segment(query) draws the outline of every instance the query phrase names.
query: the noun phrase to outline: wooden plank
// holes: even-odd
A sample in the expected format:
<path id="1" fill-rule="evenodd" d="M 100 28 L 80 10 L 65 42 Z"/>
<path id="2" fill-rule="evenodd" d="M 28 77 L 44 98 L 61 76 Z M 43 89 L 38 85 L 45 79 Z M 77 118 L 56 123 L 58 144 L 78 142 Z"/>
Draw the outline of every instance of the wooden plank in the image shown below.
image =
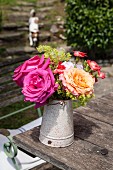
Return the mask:
<path id="1" fill-rule="evenodd" d="M 13 89 L 18 88 L 17 84 L 14 82 L 9 82 L 11 83 L 7 83 L 5 84 L 0 86 L 0 93 L 3 93 L 9 91 Z"/>
<path id="2" fill-rule="evenodd" d="M 102 155 L 102 148 L 98 146 L 76 137 L 75 138 L 74 143 L 70 146 L 63 148 L 54 148 L 46 146 L 40 143 L 38 139 L 39 135 L 39 128 L 34 128 L 34 129 L 18 135 L 14 137 L 14 139 L 17 145 L 26 150 L 30 152 L 35 154 L 35 155 L 40 157 L 48 162 L 49 162 L 58 167 L 64 170 L 91 170 L 113 170 L 113 162 L 112 160 L 113 156 L 113 152 L 109 151 L 109 154 L 105 155 Z"/>
<path id="3" fill-rule="evenodd" d="M 109 107 L 113 107 L 113 97 L 108 98 L 102 97 L 103 98 L 98 98 L 94 100 L 91 100 L 87 105 L 87 106 L 96 110 L 100 108 L 104 108 L 102 107 L 104 106 Z M 105 109 L 103 109 L 103 110 L 104 110 Z"/>
<path id="4" fill-rule="evenodd" d="M 10 61 L 0 62 L 0 68 L 6 66 L 7 66 L 21 62 L 22 62 L 30 58 L 30 56 L 21 56 L 19 57 L 14 59 L 8 60 Z"/>
<path id="5" fill-rule="evenodd" d="M 23 95 L 19 95 L 21 96 L 16 96 L 16 97 L 9 99 L 11 100 L 8 99 L 2 102 L 0 102 L 0 108 L 5 107 L 12 104 L 20 101 L 23 100 Z"/>
<path id="6" fill-rule="evenodd" d="M 104 98 L 113 100 L 113 92 L 108 93 L 107 95 L 103 95 L 102 97 L 106 97 Z"/>
<path id="7" fill-rule="evenodd" d="M 86 116 L 84 115 L 80 115 L 79 113 L 75 112 L 74 115 L 74 122 L 75 128 L 74 126 L 75 131 L 74 132 L 75 136 L 79 137 L 80 138 L 103 148 L 105 148 L 111 151 L 113 151 L 113 126 L 111 125 L 100 121 Z"/>
<path id="8" fill-rule="evenodd" d="M 102 100 L 96 101 L 98 100 L 94 100 L 90 102 L 87 104 L 87 108 L 88 107 L 92 109 L 97 112 L 101 113 L 103 116 L 107 114 L 112 120 L 113 122 L 113 105 L 109 105 L 109 103 L 107 103 Z"/>
<path id="9" fill-rule="evenodd" d="M 106 98 L 104 97 L 100 99 L 97 99 L 97 101 L 101 102 L 106 105 L 110 105 L 113 106 L 113 99 L 111 98 Z"/>
<path id="10" fill-rule="evenodd" d="M 7 75 L 7 76 L 0 77 L 0 84 L 2 84 L 12 80 L 12 76 L 11 75 Z"/>
<path id="11" fill-rule="evenodd" d="M 79 114 L 86 115 L 90 117 L 94 118 L 98 120 L 100 120 L 109 124 L 113 125 L 113 92 L 110 92 L 110 93 L 99 98 L 94 99 L 88 103 L 86 107 L 80 107 L 76 109 L 75 108 L 75 112 L 78 112 Z"/>
<path id="12" fill-rule="evenodd" d="M 17 89 L 13 89 L 12 91 L 8 91 L 4 93 L 0 94 L 0 101 L 1 103 L 4 99 L 4 101 L 8 99 L 10 100 L 10 98 L 12 98 L 21 94 L 22 94 L 21 91 L 21 89 L 19 88 Z"/>
<path id="13" fill-rule="evenodd" d="M 0 76 L 3 76 L 3 74 L 7 74 L 11 72 L 14 72 L 15 68 L 17 68 L 20 64 L 19 63 L 14 65 L 13 65 L 9 67 L 5 66 L 7 67 L 2 67 L 0 70 Z"/>
<path id="14" fill-rule="evenodd" d="M 79 108 L 74 110 L 74 112 L 76 112 L 80 114 L 88 116 L 92 118 L 94 118 L 103 122 L 113 125 L 113 114 L 112 111 L 110 115 L 107 111 L 106 113 L 100 112 L 93 110 L 93 107 L 92 109 L 88 107 L 81 107 Z"/>

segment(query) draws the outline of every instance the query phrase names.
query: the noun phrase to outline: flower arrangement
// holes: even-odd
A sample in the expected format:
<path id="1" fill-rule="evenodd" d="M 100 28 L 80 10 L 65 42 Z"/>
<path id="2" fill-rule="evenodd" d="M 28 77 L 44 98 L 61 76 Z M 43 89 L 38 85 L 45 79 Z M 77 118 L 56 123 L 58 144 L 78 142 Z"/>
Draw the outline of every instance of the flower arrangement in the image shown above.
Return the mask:
<path id="1" fill-rule="evenodd" d="M 84 57 L 86 58 L 88 54 L 78 51 L 74 51 L 73 53 L 75 60 L 72 62 L 70 61 L 71 57 L 71 53 L 67 53 L 63 50 L 58 50 L 49 46 L 44 45 L 40 45 L 37 49 L 40 54 L 33 57 L 28 60 L 26 60 L 23 64 L 16 68 L 14 72 L 13 79 L 22 89 L 22 92 L 24 96 L 24 100 L 36 103 L 35 107 L 37 108 L 44 105 L 49 101 L 47 100 L 55 100 L 53 99 L 62 100 L 66 100 L 71 99 L 78 102 L 80 106 L 86 104 L 94 95 L 94 84 L 98 81 L 98 77 L 102 78 L 103 79 L 105 78 L 105 74 L 101 71 L 101 67 L 94 61 L 89 60 L 85 60 Z"/>

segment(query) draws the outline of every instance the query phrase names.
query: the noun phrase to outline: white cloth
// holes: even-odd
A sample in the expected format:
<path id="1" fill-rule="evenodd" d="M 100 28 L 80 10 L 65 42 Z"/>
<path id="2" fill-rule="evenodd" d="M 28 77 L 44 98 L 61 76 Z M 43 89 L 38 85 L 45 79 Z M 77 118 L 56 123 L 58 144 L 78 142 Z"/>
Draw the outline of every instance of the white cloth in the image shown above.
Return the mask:
<path id="1" fill-rule="evenodd" d="M 18 148 L 18 153 L 16 159 L 21 170 L 28 170 L 34 167 L 43 163 L 44 163 L 46 162 L 38 157 L 37 157 L 34 158 L 30 156 L 22 151 L 21 152 Z M 11 159 L 8 158 L 4 152 L 3 148 L 3 144 L 7 142 L 8 142 L 8 140 L 5 136 L 1 135 L 0 136 L 0 170 L 15 170 L 14 166 Z M 38 118 L 40 119 L 37 119 L 19 128 L 20 129 L 9 130 L 11 134 L 11 136 L 14 136 L 15 135 L 26 131 L 37 126 L 41 125 L 42 119 L 43 118 Z"/>
<path id="2" fill-rule="evenodd" d="M 38 17 L 30 17 L 29 22 L 29 31 L 32 32 L 39 32 L 39 27 L 38 23 L 39 19 Z"/>

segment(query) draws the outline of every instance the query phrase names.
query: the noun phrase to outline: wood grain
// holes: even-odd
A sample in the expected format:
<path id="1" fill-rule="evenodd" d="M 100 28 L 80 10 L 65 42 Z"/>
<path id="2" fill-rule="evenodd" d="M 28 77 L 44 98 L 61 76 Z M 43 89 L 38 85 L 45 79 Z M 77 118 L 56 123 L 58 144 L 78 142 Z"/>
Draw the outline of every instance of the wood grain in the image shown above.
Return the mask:
<path id="1" fill-rule="evenodd" d="M 41 128 L 37 127 L 33 129 L 22 134 L 20 134 L 14 137 L 14 139 L 17 145 L 39 157 L 51 163 L 57 167 L 66 170 L 113 170 L 113 125 L 112 127 L 113 119 L 113 108 L 112 103 L 113 97 L 113 93 L 110 93 L 102 98 L 93 100 L 89 103 L 87 107 L 82 107 L 74 110 L 74 135 L 75 133 L 74 143 L 70 146 L 63 148 L 54 148 L 47 146 L 44 145 L 38 140 L 40 129 Z"/>

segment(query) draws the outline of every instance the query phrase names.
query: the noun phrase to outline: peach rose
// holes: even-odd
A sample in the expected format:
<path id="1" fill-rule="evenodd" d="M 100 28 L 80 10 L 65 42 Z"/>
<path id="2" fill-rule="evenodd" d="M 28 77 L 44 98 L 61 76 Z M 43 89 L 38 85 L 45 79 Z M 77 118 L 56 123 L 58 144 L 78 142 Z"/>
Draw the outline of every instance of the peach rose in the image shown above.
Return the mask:
<path id="1" fill-rule="evenodd" d="M 78 96 L 82 94 L 91 94 L 93 91 L 93 86 L 95 81 L 94 80 L 91 75 L 87 72 L 84 71 L 84 70 L 76 68 L 70 68 L 72 69 L 64 70 L 64 73 L 59 76 L 59 79 L 62 80 L 62 83 L 65 89 L 66 90 L 67 90 L 73 94 L 73 95 Z"/>

